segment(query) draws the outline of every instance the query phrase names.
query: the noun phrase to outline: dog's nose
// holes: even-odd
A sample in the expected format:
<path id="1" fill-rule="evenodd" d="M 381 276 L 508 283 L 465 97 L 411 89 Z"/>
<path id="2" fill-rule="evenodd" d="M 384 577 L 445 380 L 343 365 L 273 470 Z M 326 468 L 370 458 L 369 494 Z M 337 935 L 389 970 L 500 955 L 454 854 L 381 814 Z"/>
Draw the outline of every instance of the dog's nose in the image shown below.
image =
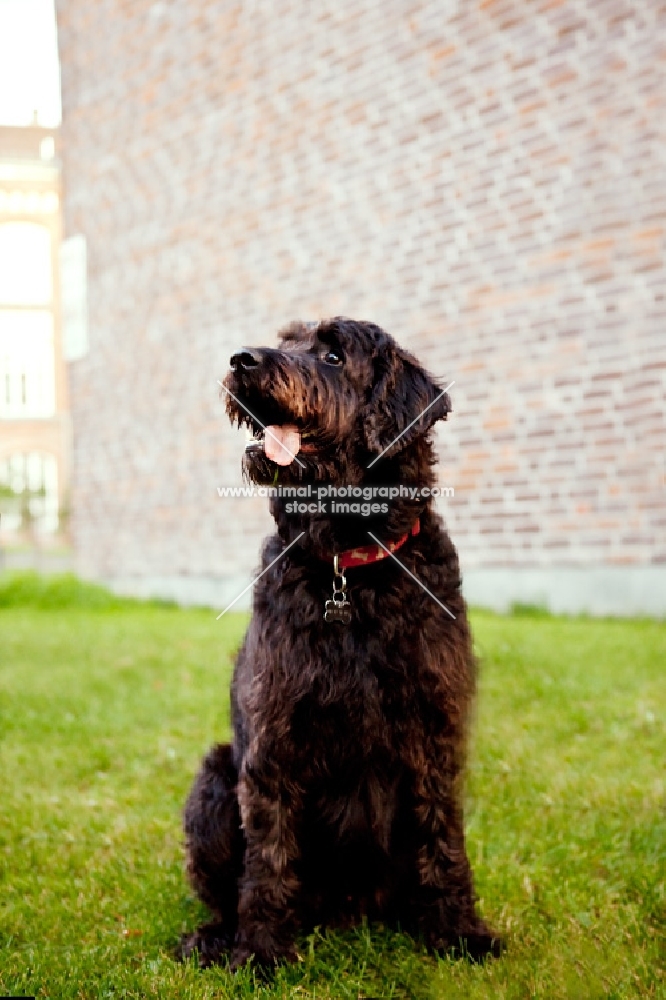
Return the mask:
<path id="1" fill-rule="evenodd" d="M 238 352 L 232 355 L 230 359 L 230 365 L 234 370 L 238 370 L 239 368 L 248 369 L 256 368 L 261 363 L 261 358 L 258 352 L 244 347 Z"/>

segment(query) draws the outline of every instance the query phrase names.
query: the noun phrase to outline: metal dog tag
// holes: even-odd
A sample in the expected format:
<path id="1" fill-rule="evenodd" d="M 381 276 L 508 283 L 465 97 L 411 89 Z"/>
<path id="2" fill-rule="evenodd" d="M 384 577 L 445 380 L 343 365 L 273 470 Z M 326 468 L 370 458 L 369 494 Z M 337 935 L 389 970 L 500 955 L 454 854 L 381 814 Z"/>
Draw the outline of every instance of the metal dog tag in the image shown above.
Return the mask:
<path id="1" fill-rule="evenodd" d="M 351 604 L 346 600 L 333 600 L 326 601 L 325 605 L 324 620 L 328 623 L 337 622 L 348 625 L 351 621 Z"/>
<path id="2" fill-rule="evenodd" d="M 338 622 L 345 625 L 350 623 L 352 618 L 351 605 L 346 596 L 346 578 L 343 570 L 340 570 L 338 563 L 338 555 L 334 556 L 334 571 L 333 592 L 332 599 L 325 602 L 324 620 L 328 623 Z"/>

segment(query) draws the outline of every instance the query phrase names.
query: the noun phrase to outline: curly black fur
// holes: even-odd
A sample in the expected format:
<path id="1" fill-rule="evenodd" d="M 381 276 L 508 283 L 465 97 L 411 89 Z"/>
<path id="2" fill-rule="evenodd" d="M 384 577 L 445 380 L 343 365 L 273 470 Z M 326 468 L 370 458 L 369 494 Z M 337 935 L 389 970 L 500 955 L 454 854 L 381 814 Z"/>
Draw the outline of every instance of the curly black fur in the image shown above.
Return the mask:
<path id="1" fill-rule="evenodd" d="M 313 926 L 343 925 L 365 917 L 402 927 L 436 950 L 460 949 L 475 959 L 498 951 L 499 940 L 475 912 L 472 876 L 464 844 L 461 780 L 469 709 L 474 687 L 474 663 L 456 552 L 430 502 L 403 497 L 375 516 L 288 515 L 284 496 L 270 500 L 278 531 L 264 544 L 262 568 L 268 566 L 302 531 L 305 535 L 255 584 L 253 616 L 238 657 L 232 684 L 233 744 L 211 749 L 192 788 L 185 811 L 188 874 L 195 890 L 216 918 L 183 940 L 183 955 L 196 951 L 203 966 L 221 960 L 229 951 L 233 969 L 252 956 L 262 965 L 294 956 L 294 935 Z M 294 424 L 303 432 L 299 461 L 279 468 L 257 447 L 245 453 L 245 472 L 254 482 L 285 485 L 311 483 L 433 485 L 435 456 L 428 431 L 451 410 L 449 398 L 417 361 L 374 324 L 339 318 L 317 324 L 295 323 L 282 332 L 279 348 L 241 351 L 225 381 L 230 419 L 257 427 L 244 406 L 264 425 Z M 421 530 L 398 551 L 399 560 L 456 616 L 452 618 L 391 559 L 347 571 L 351 624 L 325 623 L 322 610 L 332 591 L 332 553 L 371 543 L 368 530 L 385 542 L 403 536 L 419 517 Z M 400 438 L 371 469 L 366 468 L 400 433 Z"/>

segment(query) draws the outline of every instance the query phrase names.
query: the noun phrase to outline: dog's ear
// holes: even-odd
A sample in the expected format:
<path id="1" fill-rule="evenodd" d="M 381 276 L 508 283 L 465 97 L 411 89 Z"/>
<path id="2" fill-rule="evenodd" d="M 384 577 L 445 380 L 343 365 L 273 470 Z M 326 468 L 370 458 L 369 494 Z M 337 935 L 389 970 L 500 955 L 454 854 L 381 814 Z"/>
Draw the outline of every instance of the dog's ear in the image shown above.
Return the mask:
<path id="1" fill-rule="evenodd" d="M 375 359 L 375 377 L 369 400 L 364 413 L 364 425 L 366 444 L 370 452 L 379 455 L 386 451 L 389 456 L 396 454 L 418 438 L 426 434 L 436 421 L 446 418 L 452 408 L 449 396 L 408 352 L 391 346 L 383 349 Z"/>

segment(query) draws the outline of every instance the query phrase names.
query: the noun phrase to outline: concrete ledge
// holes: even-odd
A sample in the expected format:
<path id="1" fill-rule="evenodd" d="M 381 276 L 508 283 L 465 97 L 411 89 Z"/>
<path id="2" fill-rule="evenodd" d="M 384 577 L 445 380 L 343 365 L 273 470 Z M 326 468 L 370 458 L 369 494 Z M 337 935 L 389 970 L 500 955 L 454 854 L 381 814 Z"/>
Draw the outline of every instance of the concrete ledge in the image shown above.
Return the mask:
<path id="1" fill-rule="evenodd" d="M 137 576 L 108 578 L 98 581 L 118 595 L 147 599 L 152 598 L 171 600 L 183 606 L 201 606 L 222 611 L 246 588 L 251 579 L 231 578 L 220 578 L 200 576 Z M 233 606 L 233 611 L 247 611 L 251 605 L 252 590 L 250 588 Z"/>
<path id="2" fill-rule="evenodd" d="M 6 571 L 10 572 L 31 570 L 44 575 L 68 573 L 73 572 L 75 568 L 74 554 L 65 550 L 34 549 L 26 550 L 6 550 L 0 549 L 0 571 Z"/>
<path id="3" fill-rule="evenodd" d="M 463 592 L 470 605 L 505 613 L 516 603 L 540 606 L 553 613 L 566 614 L 586 613 L 595 616 L 631 616 L 666 617 L 666 565 L 632 566 L 529 568 L 507 567 L 469 569 L 463 573 Z M 199 605 L 222 611 L 246 588 L 251 579 L 243 577 L 154 576 L 105 579 L 101 581 L 116 593 L 144 598 L 160 598 L 172 600 L 183 606 Z M 233 610 L 246 611 L 251 607 L 251 588 L 233 605 Z"/>
<path id="4" fill-rule="evenodd" d="M 471 605 L 506 613 L 514 603 L 542 606 L 553 613 L 566 614 L 586 613 L 595 616 L 644 616 L 661 618 L 666 616 L 666 565 L 642 566 L 563 567 L 535 568 L 505 567 L 470 569 L 463 573 L 463 589 L 466 600 Z"/>

